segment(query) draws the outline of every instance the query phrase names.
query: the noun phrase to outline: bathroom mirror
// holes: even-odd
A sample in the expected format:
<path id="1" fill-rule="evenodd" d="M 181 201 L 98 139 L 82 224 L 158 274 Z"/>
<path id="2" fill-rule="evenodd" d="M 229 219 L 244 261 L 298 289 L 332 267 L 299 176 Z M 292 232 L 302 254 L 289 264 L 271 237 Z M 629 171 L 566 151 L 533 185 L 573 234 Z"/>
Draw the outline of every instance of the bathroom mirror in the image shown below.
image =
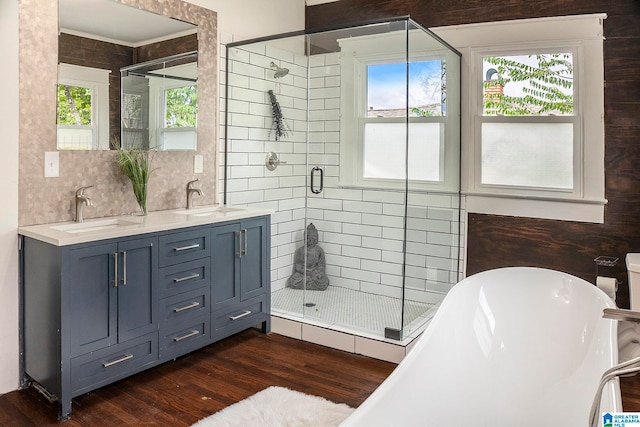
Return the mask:
<path id="1" fill-rule="evenodd" d="M 197 145 L 197 52 L 188 52 L 132 65 L 121 69 L 121 133 L 120 146 L 127 149 L 135 148 L 144 149 L 151 148 L 166 151 L 195 150 Z"/>
<path id="2" fill-rule="evenodd" d="M 149 147 L 162 150 L 196 150 L 197 78 L 197 62 L 198 50 L 197 27 L 193 24 L 110 0 L 59 0 L 58 109 L 57 119 L 58 137 L 58 150 L 106 150 L 121 147 Z M 147 80 L 147 94 L 141 95 L 141 82 L 133 86 L 137 95 L 125 94 L 120 72 L 141 65 L 142 72 L 137 77 Z M 161 109 L 167 104 L 160 96 L 169 93 L 173 98 L 174 105 L 181 96 L 188 104 L 167 112 Z M 188 110 L 189 119 L 179 121 L 192 125 L 176 129 L 175 113 L 176 109 Z M 146 99 L 145 118 L 140 109 L 132 114 L 131 99 Z M 184 58 L 180 64 L 167 60 L 189 54 L 188 63 Z M 173 117 L 173 122 L 169 123 L 162 119 L 163 115 Z M 141 78 L 142 73 L 155 75 Z M 163 78 L 164 74 L 179 78 Z"/>

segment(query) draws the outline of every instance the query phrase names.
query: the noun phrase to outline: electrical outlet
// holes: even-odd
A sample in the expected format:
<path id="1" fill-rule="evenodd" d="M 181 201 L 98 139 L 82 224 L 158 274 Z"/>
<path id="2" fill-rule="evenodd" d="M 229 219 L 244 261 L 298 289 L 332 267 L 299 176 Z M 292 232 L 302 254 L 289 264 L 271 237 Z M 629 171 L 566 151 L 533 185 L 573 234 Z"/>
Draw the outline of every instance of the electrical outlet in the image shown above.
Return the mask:
<path id="1" fill-rule="evenodd" d="M 203 169 L 204 169 L 203 163 L 204 159 L 203 160 L 203 155 L 198 154 L 194 156 L 194 173 L 203 173 Z"/>
<path id="2" fill-rule="evenodd" d="M 44 177 L 59 177 L 59 152 L 45 152 L 44 161 Z"/>

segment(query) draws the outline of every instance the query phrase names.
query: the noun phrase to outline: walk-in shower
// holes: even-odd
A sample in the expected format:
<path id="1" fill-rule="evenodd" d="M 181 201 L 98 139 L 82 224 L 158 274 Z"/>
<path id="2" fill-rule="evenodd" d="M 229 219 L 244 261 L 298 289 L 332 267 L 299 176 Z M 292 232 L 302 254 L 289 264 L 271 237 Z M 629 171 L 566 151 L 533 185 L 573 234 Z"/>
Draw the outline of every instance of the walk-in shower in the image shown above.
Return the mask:
<path id="1" fill-rule="evenodd" d="M 460 56 L 454 49 L 407 17 L 326 31 L 289 34 L 226 45 L 224 163 L 221 173 L 225 204 L 256 206 L 272 209 L 272 314 L 283 317 L 378 338 L 402 339 L 419 328 L 459 277 L 461 230 L 459 179 L 460 127 Z"/>

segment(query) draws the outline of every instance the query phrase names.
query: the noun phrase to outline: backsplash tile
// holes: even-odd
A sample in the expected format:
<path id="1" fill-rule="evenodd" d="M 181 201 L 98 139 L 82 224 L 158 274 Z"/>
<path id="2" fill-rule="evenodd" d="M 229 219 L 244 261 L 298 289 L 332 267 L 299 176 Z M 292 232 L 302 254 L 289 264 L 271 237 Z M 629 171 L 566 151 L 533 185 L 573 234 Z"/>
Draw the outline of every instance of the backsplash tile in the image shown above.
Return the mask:
<path id="1" fill-rule="evenodd" d="M 75 215 L 74 198 L 75 190 L 81 186 L 94 185 L 86 192 L 95 204 L 85 210 L 85 218 L 101 217 L 131 213 L 138 210 L 129 181 L 118 172 L 113 163 L 116 153 L 108 151 L 60 151 L 60 176 L 56 178 L 44 178 L 44 152 L 56 150 L 56 102 L 58 35 L 58 0 L 21 0 L 19 6 L 20 117 L 19 218 L 19 226 L 73 220 Z M 150 211 L 181 207 L 186 203 L 184 186 L 190 180 L 198 177 L 205 194 L 197 203 L 207 204 L 216 202 L 216 153 L 218 126 L 218 87 L 217 74 L 218 52 L 216 12 L 181 1 L 161 2 L 154 0 L 118 0 L 125 4 L 172 16 L 198 25 L 199 44 L 209 46 L 199 55 L 199 98 L 198 153 L 204 155 L 205 173 L 193 175 L 193 152 L 159 152 L 154 155 L 155 170 L 150 179 L 148 206 Z"/>

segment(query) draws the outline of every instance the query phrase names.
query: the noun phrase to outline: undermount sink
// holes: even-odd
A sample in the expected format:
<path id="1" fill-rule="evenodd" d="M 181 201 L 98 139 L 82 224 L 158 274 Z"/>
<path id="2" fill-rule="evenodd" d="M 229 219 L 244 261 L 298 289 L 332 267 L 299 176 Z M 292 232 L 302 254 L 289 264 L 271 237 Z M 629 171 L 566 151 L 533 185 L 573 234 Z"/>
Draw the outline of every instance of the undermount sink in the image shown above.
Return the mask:
<path id="1" fill-rule="evenodd" d="M 245 208 L 237 208 L 225 206 L 206 206 L 208 207 L 195 208 L 182 210 L 173 212 L 174 214 L 194 216 L 207 216 L 219 213 L 220 214 L 231 213 L 246 210 Z"/>
<path id="2" fill-rule="evenodd" d="M 67 224 L 56 226 L 52 226 L 51 229 L 62 231 L 69 233 L 77 233 L 98 231 L 133 225 L 137 225 L 139 222 L 117 218 L 108 219 Z"/>

